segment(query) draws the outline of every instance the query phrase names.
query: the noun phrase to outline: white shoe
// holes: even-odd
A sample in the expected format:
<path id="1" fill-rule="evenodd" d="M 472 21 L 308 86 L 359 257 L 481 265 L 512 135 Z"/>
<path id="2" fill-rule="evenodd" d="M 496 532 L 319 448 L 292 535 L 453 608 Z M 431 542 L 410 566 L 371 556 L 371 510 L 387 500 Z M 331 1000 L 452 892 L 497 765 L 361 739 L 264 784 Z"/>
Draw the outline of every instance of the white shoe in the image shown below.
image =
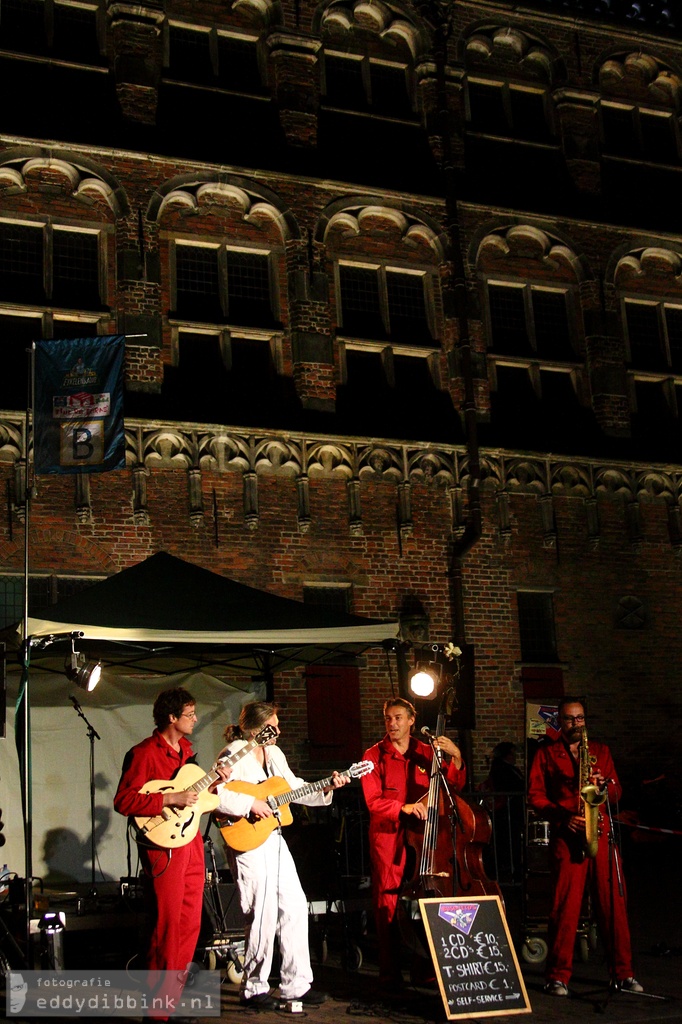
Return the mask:
<path id="1" fill-rule="evenodd" d="M 630 977 L 623 980 L 618 983 L 618 988 L 622 991 L 633 993 L 642 993 L 644 990 L 643 986 L 637 981 L 635 977 Z"/>
<path id="2" fill-rule="evenodd" d="M 557 997 L 564 997 L 568 996 L 568 988 L 566 984 L 558 980 L 551 980 L 546 983 L 544 987 L 544 992 L 549 995 Z"/>

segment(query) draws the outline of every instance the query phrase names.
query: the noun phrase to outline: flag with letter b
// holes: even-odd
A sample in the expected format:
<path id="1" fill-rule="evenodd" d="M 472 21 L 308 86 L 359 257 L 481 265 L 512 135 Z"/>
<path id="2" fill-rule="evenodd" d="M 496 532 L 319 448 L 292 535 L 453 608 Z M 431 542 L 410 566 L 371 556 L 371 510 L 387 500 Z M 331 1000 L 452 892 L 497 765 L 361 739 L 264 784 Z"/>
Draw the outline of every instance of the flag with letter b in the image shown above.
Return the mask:
<path id="1" fill-rule="evenodd" d="M 105 472 L 125 467 L 125 443 L 123 413 L 123 375 L 125 340 L 123 335 L 75 339 L 36 341 L 35 350 L 34 464 L 36 474 L 63 474 Z"/>

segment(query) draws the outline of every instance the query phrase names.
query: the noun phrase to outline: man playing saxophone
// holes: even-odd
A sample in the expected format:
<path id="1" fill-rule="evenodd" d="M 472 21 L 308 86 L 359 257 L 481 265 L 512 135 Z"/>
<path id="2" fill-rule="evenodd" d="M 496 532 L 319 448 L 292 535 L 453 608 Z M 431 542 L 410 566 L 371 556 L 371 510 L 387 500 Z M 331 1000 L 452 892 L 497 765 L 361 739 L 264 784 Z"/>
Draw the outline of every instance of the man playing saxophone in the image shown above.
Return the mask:
<path id="1" fill-rule="evenodd" d="M 622 791 L 609 748 L 602 743 L 587 741 L 584 706 L 578 698 L 564 697 L 558 708 L 559 737 L 540 746 L 530 768 L 528 797 L 530 808 L 550 822 L 549 852 L 553 895 L 549 922 L 545 993 L 555 996 L 566 996 L 571 975 L 575 942 L 585 886 L 588 881 L 601 937 L 607 950 L 612 986 L 624 991 L 643 992 L 642 987 L 633 976 L 630 935 L 627 915 L 625 886 L 618 847 L 609 841 L 609 822 L 604 810 L 605 800 L 617 801 Z"/>

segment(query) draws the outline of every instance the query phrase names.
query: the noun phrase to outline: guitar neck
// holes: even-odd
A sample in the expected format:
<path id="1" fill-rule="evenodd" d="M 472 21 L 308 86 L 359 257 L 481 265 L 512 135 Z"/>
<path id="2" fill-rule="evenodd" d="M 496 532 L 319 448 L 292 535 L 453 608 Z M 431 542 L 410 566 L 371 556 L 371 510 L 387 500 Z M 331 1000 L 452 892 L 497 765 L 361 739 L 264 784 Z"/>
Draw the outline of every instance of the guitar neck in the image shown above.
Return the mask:
<path id="1" fill-rule="evenodd" d="M 307 784 L 295 790 L 273 796 L 270 799 L 277 807 L 317 793 L 331 785 L 334 776 L 311 783 Z M 350 777 L 350 771 L 343 771 L 338 773 L 339 776 Z"/>
<path id="2" fill-rule="evenodd" d="M 248 742 L 236 752 L 221 759 L 220 764 L 223 766 L 230 767 L 259 745 L 258 740 L 254 738 Z M 200 779 L 189 787 L 188 790 L 193 792 L 200 793 L 204 791 L 217 780 L 221 778 L 216 771 L 212 769 Z"/>

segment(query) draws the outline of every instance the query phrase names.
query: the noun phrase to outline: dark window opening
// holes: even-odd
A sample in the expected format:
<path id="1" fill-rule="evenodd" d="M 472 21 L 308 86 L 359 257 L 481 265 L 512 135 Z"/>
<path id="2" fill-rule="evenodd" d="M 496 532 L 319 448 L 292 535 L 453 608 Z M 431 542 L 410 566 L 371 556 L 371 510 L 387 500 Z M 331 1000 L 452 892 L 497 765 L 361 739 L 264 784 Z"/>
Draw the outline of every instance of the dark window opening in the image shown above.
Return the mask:
<path id="1" fill-rule="evenodd" d="M 633 110 L 618 107 L 602 106 L 601 110 L 604 139 L 604 152 L 611 155 L 626 157 L 634 157 L 638 155 L 638 150 L 633 121 Z"/>
<path id="2" fill-rule="evenodd" d="M 395 355 L 392 361 L 394 384 L 390 384 L 380 352 L 356 350 L 348 348 L 346 352 L 347 383 L 337 389 L 337 410 L 340 421 L 352 432 L 370 436 L 399 437 L 403 438 L 459 441 L 462 436 L 462 427 L 449 394 L 436 386 L 425 358 Z"/>
<path id="3" fill-rule="evenodd" d="M 666 307 L 665 312 L 671 368 L 677 373 L 682 373 L 682 308 L 676 307 Z"/>
<path id="4" fill-rule="evenodd" d="M 240 37 L 218 35 L 218 52 L 219 82 L 223 87 L 240 91 L 254 93 L 263 91 L 263 85 L 259 66 L 256 41 Z"/>
<path id="5" fill-rule="evenodd" d="M 83 64 L 100 65 L 104 62 L 100 50 L 97 29 L 97 11 L 93 8 L 76 6 L 57 2 L 49 6 L 42 0 L 2 0 L 0 22 L 0 48 L 7 50 L 40 56 L 48 55 L 59 60 L 67 60 Z"/>
<path id="6" fill-rule="evenodd" d="M 99 581 L 92 577 L 64 577 L 56 576 L 29 576 L 28 603 L 29 613 L 34 615 L 41 610 L 49 607 L 62 600 L 80 593 Z M 24 576 L 0 576 L 0 628 L 11 626 L 23 618 Z"/>
<path id="7" fill-rule="evenodd" d="M 468 86 L 469 108 L 470 115 L 469 129 L 474 132 L 498 136 L 511 136 L 532 142 L 551 142 L 551 133 L 547 118 L 544 95 L 530 90 L 511 88 L 505 83 L 498 84 L 469 81 Z"/>
<path id="8" fill-rule="evenodd" d="M 666 386 L 662 381 L 635 381 L 635 394 L 636 408 L 632 416 L 632 434 L 635 450 L 638 456 L 673 461 L 678 459 L 682 437 L 682 419 L 674 414 L 673 408 L 668 400 L 669 393 Z M 677 402 L 682 400 L 679 387 L 676 391 Z"/>
<path id="9" fill-rule="evenodd" d="M 371 110 L 375 115 L 390 118 L 412 118 L 413 114 L 411 107 L 406 69 L 397 65 L 330 55 L 325 55 L 325 105 L 349 111 L 363 112 Z"/>
<path id="10" fill-rule="evenodd" d="M 53 288 L 52 300 L 55 305 L 77 307 L 85 309 L 95 309 L 100 306 L 98 256 L 98 236 L 94 234 L 56 230 L 53 235 Z"/>
<path id="11" fill-rule="evenodd" d="M 661 116 L 640 112 L 640 124 L 643 158 L 653 162 L 674 164 L 678 162 L 678 151 L 676 142 L 673 117 L 667 116 Z"/>
<path id="12" fill-rule="evenodd" d="M 652 163 L 677 164 L 679 157 L 674 118 L 666 114 L 657 114 L 634 108 L 613 107 L 606 105 L 601 106 L 604 154 L 626 158 L 644 160 Z"/>
<path id="13" fill-rule="evenodd" d="M 209 33 L 184 29 L 176 26 L 170 26 L 169 33 L 169 69 L 171 76 L 183 81 L 199 83 L 206 83 L 211 81 L 213 74 L 209 45 Z"/>
<path id="14" fill-rule="evenodd" d="M 387 273 L 387 287 L 391 338 L 395 341 L 401 341 L 414 344 L 432 344 L 433 340 L 428 325 L 424 291 L 424 278 L 420 275 L 402 274 L 391 271 Z"/>
<path id="15" fill-rule="evenodd" d="M 468 89 L 470 112 L 470 128 L 475 131 L 497 135 L 508 134 L 509 126 L 504 104 L 503 87 L 474 82 L 468 82 Z"/>
<path id="16" fill-rule="evenodd" d="M 538 663 L 557 662 L 557 657 L 553 601 L 553 594 L 533 591 L 518 591 L 517 596 L 521 657 L 525 663 Z"/>
<path id="17" fill-rule="evenodd" d="M 325 56 L 326 101 L 328 105 L 350 110 L 363 111 L 367 109 L 368 103 L 363 78 L 363 72 L 362 61 L 332 56 Z"/>
<path id="18" fill-rule="evenodd" d="M 626 313 L 628 337 L 630 348 L 630 361 L 632 366 L 640 370 L 660 370 L 666 368 L 667 363 L 661 342 L 658 311 L 658 306 L 653 304 L 635 303 L 628 302 L 625 307 Z"/>
<path id="19" fill-rule="evenodd" d="M 225 252 L 225 268 L 227 276 L 227 286 L 225 290 L 219 264 L 219 250 L 189 245 L 176 245 L 176 310 L 178 316 L 202 322 L 213 323 L 228 322 L 235 325 L 270 327 L 276 326 L 270 291 L 270 259 L 268 255 L 229 250 Z"/>
<path id="20" fill-rule="evenodd" d="M 29 373 L 29 351 L 33 341 L 41 339 L 41 319 L 8 315 L 0 315 L 0 351 L 2 355 L 2 365 L 3 371 L 0 375 L 0 408 L 11 410 L 26 409 L 28 400 L 27 384 Z"/>
<path id="21" fill-rule="evenodd" d="M 546 114 L 544 98 L 542 94 L 526 90 L 510 89 L 509 96 L 512 124 L 516 135 L 529 141 L 542 142 L 547 142 L 551 140 L 551 133 Z"/>
<path id="22" fill-rule="evenodd" d="M 575 353 L 572 346 L 566 297 L 566 293 L 532 290 L 532 299 L 537 350 L 540 356 L 549 360 L 575 360 Z"/>
<path id="23" fill-rule="evenodd" d="M 272 306 L 270 290 L 269 257 L 265 255 L 233 250 L 227 250 L 228 310 L 229 323 L 252 326 L 274 326 L 275 322 Z"/>
<path id="24" fill-rule="evenodd" d="M 0 299 L 13 302 L 41 304 L 45 303 L 45 291 L 43 279 L 43 242 L 44 230 L 42 226 L 35 227 L 10 223 L 0 223 Z"/>
<path id="25" fill-rule="evenodd" d="M 378 272 L 375 270 L 342 265 L 339 269 L 340 279 L 343 332 L 359 337 L 382 339 L 386 338 L 386 331 L 381 312 Z"/>
<path id="26" fill-rule="evenodd" d="M 0 46 L 5 49 L 34 54 L 44 53 L 47 48 L 47 41 L 45 25 L 45 5 L 43 0 L 2 0 L 2 6 L 0 22 Z"/>
<path id="27" fill-rule="evenodd" d="M 405 68 L 372 62 L 370 68 L 371 108 L 375 114 L 391 117 L 408 117 L 412 115 L 407 85 Z"/>
<path id="28" fill-rule="evenodd" d="M 527 327 L 523 288 L 490 285 L 488 289 L 491 327 L 491 348 L 495 353 L 511 355 L 528 355 L 533 352 Z"/>
<path id="29" fill-rule="evenodd" d="M 223 355 L 220 338 L 216 335 L 205 335 L 189 331 L 180 331 L 178 337 L 178 366 L 165 368 L 164 389 L 172 415 L 182 416 L 184 420 L 209 422 L 274 423 L 291 398 L 286 393 L 287 381 L 278 375 L 268 339 L 230 337 L 228 352 Z"/>
<path id="30" fill-rule="evenodd" d="M 202 407 L 207 411 L 213 401 L 223 405 L 227 372 L 220 348 L 220 341 L 217 336 L 197 334 L 188 332 L 180 332 L 178 340 L 178 369 L 188 397 L 197 407 L 192 414 L 193 416 Z"/>
<path id="31" fill-rule="evenodd" d="M 97 31 L 97 12 L 93 9 L 56 3 L 54 9 L 54 26 L 53 55 L 58 58 L 91 64 L 100 64 L 103 60 L 99 46 Z"/>
<path id="32" fill-rule="evenodd" d="M 178 315 L 191 319 L 208 322 L 222 322 L 223 312 L 220 301 L 218 262 L 218 249 L 179 245 L 176 248 L 176 310 Z"/>

